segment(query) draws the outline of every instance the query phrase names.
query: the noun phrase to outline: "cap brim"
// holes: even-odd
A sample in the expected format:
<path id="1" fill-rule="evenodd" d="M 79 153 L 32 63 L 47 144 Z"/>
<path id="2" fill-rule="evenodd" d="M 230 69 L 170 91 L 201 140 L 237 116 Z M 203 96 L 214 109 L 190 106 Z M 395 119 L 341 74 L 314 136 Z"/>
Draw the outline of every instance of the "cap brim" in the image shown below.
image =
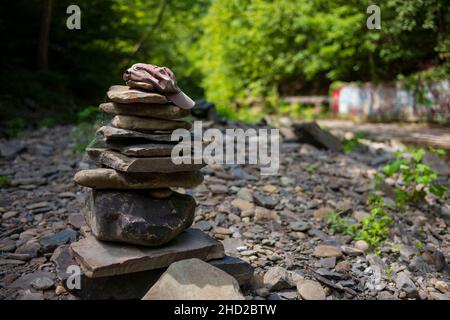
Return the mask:
<path id="1" fill-rule="evenodd" d="M 178 92 L 180 93 L 172 94 L 166 94 L 167 98 L 176 105 L 183 109 L 190 109 L 194 107 L 195 103 L 195 102 L 182 91 Z"/>

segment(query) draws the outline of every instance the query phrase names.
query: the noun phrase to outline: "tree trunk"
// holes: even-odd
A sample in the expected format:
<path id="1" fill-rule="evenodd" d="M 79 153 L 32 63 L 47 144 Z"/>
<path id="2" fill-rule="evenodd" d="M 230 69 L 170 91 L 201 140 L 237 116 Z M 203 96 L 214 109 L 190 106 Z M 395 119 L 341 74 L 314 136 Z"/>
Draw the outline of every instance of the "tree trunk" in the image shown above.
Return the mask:
<path id="1" fill-rule="evenodd" d="M 49 36 L 50 26 L 52 11 L 52 0 L 42 0 L 42 10 L 40 31 L 38 47 L 38 59 L 37 64 L 38 70 L 43 71 L 48 71 L 48 56 Z"/>

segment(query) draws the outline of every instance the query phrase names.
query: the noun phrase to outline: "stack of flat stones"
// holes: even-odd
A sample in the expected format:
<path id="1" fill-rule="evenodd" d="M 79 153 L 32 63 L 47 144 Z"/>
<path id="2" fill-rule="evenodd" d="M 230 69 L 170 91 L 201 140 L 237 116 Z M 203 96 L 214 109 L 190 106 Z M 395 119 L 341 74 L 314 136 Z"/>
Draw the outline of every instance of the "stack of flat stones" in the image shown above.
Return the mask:
<path id="1" fill-rule="evenodd" d="M 109 101 L 100 105 L 101 110 L 113 116 L 111 123 L 100 128 L 94 141 L 86 151 L 91 159 L 96 163 L 97 168 L 77 172 L 74 178 L 75 182 L 89 190 L 84 212 L 88 226 L 83 238 L 57 250 L 52 259 L 56 264 L 59 279 L 72 294 L 83 299 L 141 299 L 169 265 L 176 261 L 193 258 L 204 260 L 234 276 L 242 286 L 249 283 L 253 273 L 251 266 L 242 260 L 225 255 L 223 244 L 198 229 L 189 228 L 194 220 L 196 202 L 192 196 L 172 190 L 176 188 L 192 188 L 203 182 L 203 176 L 200 170 L 205 164 L 174 164 L 170 156 L 177 142 L 171 140 L 171 133 L 178 128 L 191 129 L 191 124 L 183 119 L 191 113 L 173 104 L 163 95 L 156 93 L 149 84 L 128 82 L 126 86 L 112 86 L 107 93 Z M 66 280 L 70 278 L 69 267 L 76 264 L 81 267 L 81 288 L 68 287 Z"/>
<path id="2" fill-rule="evenodd" d="M 171 104 L 165 96 L 151 91 L 151 87 L 138 88 L 116 85 L 109 89 L 107 96 L 110 101 L 99 106 L 101 110 L 113 116 L 111 123 L 99 129 L 97 139 L 87 151 L 88 155 L 98 165 L 97 169 L 79 171 L 73 180 L 78 184 L 92 189 L 87 201 L 86 219 L 95 237 L 99 240 L 120 242 L 148 246 L 159 246 L 173 239 L 193 223 L 196 203 L 191 196 L 172 191 L 171 187 L 193 188 L 203 182 L 203 176 L 199 170 L 205 164 L 173 164 L 171 157 L 172 149 L 178 141 L 171 141 L 171 131 L 178 129 L 191 129 L 191 123 L 181 119 L 189 116 L 190 111 Z"/>

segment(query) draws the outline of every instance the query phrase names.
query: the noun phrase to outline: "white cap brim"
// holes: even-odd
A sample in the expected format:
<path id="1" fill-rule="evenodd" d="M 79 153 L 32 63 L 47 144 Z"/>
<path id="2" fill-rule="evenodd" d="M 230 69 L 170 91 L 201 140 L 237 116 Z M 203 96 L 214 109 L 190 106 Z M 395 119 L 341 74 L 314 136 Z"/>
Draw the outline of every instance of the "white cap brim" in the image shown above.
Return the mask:
<path id="1" fill-rule="evenodd" d="M 194 107 L 195 103 L 193 100 L 182 91 L 178 92 L 180 93 L 172 94 L 166 94 L 167 98 L 176 105 L 183 109 L 190 109 Z"/>

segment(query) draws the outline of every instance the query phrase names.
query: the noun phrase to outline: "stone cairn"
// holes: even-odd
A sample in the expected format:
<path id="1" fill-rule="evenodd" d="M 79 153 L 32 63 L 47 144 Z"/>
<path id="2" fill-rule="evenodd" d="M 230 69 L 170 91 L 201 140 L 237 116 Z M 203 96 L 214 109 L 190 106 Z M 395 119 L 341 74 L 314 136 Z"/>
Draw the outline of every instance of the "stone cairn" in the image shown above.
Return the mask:
<path id="1" fill-rule="evenodd" d="M 197 258 L 207 261 L 215 259 L 217 266 L 232 274 L 230 266 L 237 265 L 242 278 L 243 270 L 248 273 L 248 266 L 239 259 L 230 261 L 231 257 L 225 257 L 223 245 L 197 229 L 189 228 L 194 220 L 196 202 L 192 196 L 174 191 L 170 188 L 192 188 L 203 182 L 203 175 L 199 170 L 205 164 L 173 164 L 170 153 L 177 142 L 170 141 L 172 131 L 179 128 L 190 129 L 192 125 L 183 119 L 191 113 L 171 103 L 166 96 L 158 93 L 149 84 L 127 81 L 127 86 L 117 85 L 110 88 L 107 94 L 109 101 L 100 105 L 101 110 L 113 116 L 111 123 L 100 128 L 95 140 L 87 150 L 88 155 L 96 164 L 98 168 L 78 171 L 73 179 L 78 184 L 89 189 L 84 213 L 89 229 L 83 239 L 71 244 L 67 258 L 60 254 L 56 262 L 60 269 L 69 263 L 78 263 L 83 273 L 83 292 L 71 291 L 85 298 L 137 298 L 142 297 L 164 268 L 176 261 L 191 258 Z M 97 293 L 85 292 L 96 289 Z"/>
<path id="2" fill-rule="evenodd" d="M 86 219 L 95 237 L 99 240 L 120 242 L 148 246 L 160 246 L 173 239 L 193 223 L 196 204 L 193 197 L 172 191 L 171 187 L 193 188 L 203 181 L 203 176 L 199 170 L 204 164 L 174 165 L 171 159 L 171 152 L 176 142 L 171 142 L 171 131 L 179 128 L 190 129 L 191 123 L 180 119 L 189 115 L 190 111 L 171 104 L 166 97 L 157 93 L 123 86 L 112 86 L 106 96 L 112 101 L 100 105 L 101 110 L 114 116 L 110 124 L 99 129 L 99 136 L 87 151 L 88 155 L 100 168 L 89 170 L 82 170 L 75 175 L 75 181 L 82 186 L 92 188 L 87 203 Z"/>

